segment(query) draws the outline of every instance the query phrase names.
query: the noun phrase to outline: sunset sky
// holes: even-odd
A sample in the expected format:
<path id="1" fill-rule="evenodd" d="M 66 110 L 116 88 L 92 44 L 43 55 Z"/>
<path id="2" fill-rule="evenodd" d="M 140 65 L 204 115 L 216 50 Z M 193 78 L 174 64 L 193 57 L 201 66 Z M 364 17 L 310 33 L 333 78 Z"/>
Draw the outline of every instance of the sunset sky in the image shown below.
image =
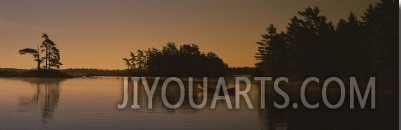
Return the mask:
<path id="1" fill-rule="evenodd" d="M 215 51 L 230 67 L 253 66 L 256 62 L 254 55 L 258 47 L 255 42 L 259 41 L 267 26 L 272 23 L 277 26 L 279 30 L 284 30 L 291 17 L 308 6 L 318 6 L 323 14 L 336 23 L 339 18 L 346 18 L 352 10 L 357 16 L 361 16 L 370 3 L 376 3 L 377 0 L 256 0 L 174 0 L 65 0 L 0 0 L 0 68 L 8 67 L 30 69 L 36 67 L 32 57 L 27 55 L 19 56 L 18 50 L 26 47 L 35 48 L 42 42 L 41 33 L 47 33 L 57 45 L 61 52 L 61 62 L 65 65 L 61 68 L 89 68 L 112 69 L 124 69 L 125 65 L 121 58 L 129 56 L 129 52 L 152 47 L 158 48 L 170 41 L 179 45 L 187 43 L 195 43 L 199 45 L 202 51 Z"/>

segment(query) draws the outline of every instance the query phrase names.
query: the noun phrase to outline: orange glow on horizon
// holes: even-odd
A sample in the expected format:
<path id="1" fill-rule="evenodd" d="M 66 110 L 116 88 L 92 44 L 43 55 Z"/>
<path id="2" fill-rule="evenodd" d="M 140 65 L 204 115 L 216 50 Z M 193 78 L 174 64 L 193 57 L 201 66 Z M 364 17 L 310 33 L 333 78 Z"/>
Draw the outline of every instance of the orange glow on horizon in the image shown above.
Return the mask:
<path id="1" fill-rule="evenodd" d="M 269 1 L 242 1 L 238 0 L 228 1 L 215 1 L 211 0 L 203 1 L 123 1 L 115 2 L 98 0 L 96 1 L 28 1 L 24 2 L 18 1 L 11 1 L 3 2 L 0 6 L 0 62 L 0 68 L 22 68 L 29 69 L 35 67 L 35 63 L 30 55 L 19 56 L 18 50 L 24 48 L 36 48 L 41 42 L 41 33 L 47 33 L 57 45 L 61 52 L 62 68 L 88 68 L 111 69 L 125 69 L 125 64 L 121 59 L 128 56 L 130 51 L 134 51 L 138 49 L 159 48 L 169 42 L 174 42 L 178 45 L 192 43 L 198 44 L 201 50 L 206 52 L 213 51 L 232 67 L 253 66 L 257 62 L 254 57 L 257 50 L 256 42 L 261 39 L 260 35 L 265 33 L 265 28 L 270 24 L 274 24 L 280 30 L 284 30 L 290 18 L 296 15 L 297 11 L 301 10 L 308 6 L 318 6 L 321 10 L 322 14 L 335 23 L 341 18 L 346 18 L 351 11 L 360 17 L 370 3 L 376 3 L 376 0 L 346 1 L 312 1 L 308 0 L 297 2 L 282 1 L 277 0 Z"/>

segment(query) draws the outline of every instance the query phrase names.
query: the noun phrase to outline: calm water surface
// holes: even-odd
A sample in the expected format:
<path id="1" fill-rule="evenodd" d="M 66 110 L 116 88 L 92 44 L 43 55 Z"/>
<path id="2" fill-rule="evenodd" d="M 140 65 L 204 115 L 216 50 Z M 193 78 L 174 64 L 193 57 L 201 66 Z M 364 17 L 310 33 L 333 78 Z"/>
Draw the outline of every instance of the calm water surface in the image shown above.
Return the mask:
<path id="1" fill-rule="evenodd" d="M 62 80 L 50 79 L 20 78 L 6 78 L 0 79 L 0 101 L 1 105 L 0 110 L 0 129 L 100 129 L 136 129 L 169 128 L 173 129 L 200 128 L 251 129 L 259 129 L 265 127 L 263 122 L 260 118 L 258 109 L 249 109 L 227 110 L 225 102 L 218 102 L 216 109 L 207 109 L 210 107 L 212 96 L 208 97 L 208 102 L 206 108 L 202 109 L 194 109 L 189 105 L 187 100 L 179 109 L 167 109 L 161 102 L 160 92 L 156 92 L 155 97 L 153 97 L 153 110 L 146 109 L 147 105 L 146 95 L 141 90 L 140 104 L 142 109 L 136 110 L 131 109 L 128 105 L 126 109 L 121 110 L 117 109 L 117 104 L 122 103 L 123 91 L 123 78 L 97 77 L 95 78 L 78 78 Z M 254 88 L 250 96 L 251 100 L 255 100 L 257 91 Z M 174 100 L 176 96 L 170 97 L 169 100 Z M 230 96 L 230 97 L 234 104 L 234 97 Z M 176 91 L 173 89 L 168 89 L 168 91 Z"/>
<path id="2" fill-rule="evenodd" d="M 312 128 L 323 129 L 385 128 L 392 128 L 397 125 L 397 120 L 395 114 L 399 114 L 392 109 L 376 110 L 357 111 L 339 110 L 293 110 L 292 108 L 287 110 L 276 110 L 268 100 L 266 109 L 260 110 L 260 89 L 258 85 L 254 83 L 249 94 L 251 101 L 255 108 L 251 109 L 248 108 L 243 98 L 241 98 L 241 109 L 227 109 L 225 101 L 218 101 L 216 109 L 210 109 L 213 94 L 209 93 L 206 107 L 202 109 L 194 109 L 189 104 L 187 91 L 184 103 L 179 109 L 168 109 L 163 105 L 160 94 L 161 81 L 153 99 L 153 109 L 147 109 L 147 98 L 143 89 L 139 89 L 139 102 L 142 108 L 138 110 L 130 109 L 131 100 L 125 110 L 117 109 L 117 104 L 122 103 L 123 91 L 123 77 L 94 77 L 92 78 L 54 79 L 22 78 L 0 78 L 0 129 L 77 129 L 87 130 L 92 129 L 210 129 L 308 129 Z M 178 86 L 172 83 L 167 90 L 167 100 L 173 103 L 177 102 L 179 98 Z M 203 93 L 194 93 L 195 102 L 200 103 Z M 271 89 L 267 88 L 267 97 L 273 99 Z M 230 96 L 233 107 L 235 106 L 235 96 Z M 233 81 L 228 81 L 228 87 L 234 87 Z M 378 103 L 380 107 L 385 105 Z M 148 80 L 149 84 L 154 83 Z M 187 81 L 183 83 L 187 86 Z"/>

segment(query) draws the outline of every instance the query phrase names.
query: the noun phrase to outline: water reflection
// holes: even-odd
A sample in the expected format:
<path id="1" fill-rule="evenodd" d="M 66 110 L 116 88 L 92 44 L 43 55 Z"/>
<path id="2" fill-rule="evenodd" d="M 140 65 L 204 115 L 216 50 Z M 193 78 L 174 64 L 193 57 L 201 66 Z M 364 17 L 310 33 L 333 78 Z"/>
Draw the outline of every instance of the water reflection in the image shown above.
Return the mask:
<path id="1" fill-rule="evenodd" d="M 19 103 L 18 103 L 21 108 L 19 111 L 31 111 L 31 109 L 39 109 L 41 112 L 41 118 L 43 123 L 46 123 L 46 121 L 51 119 L 52 118 L 55 111 L 59 102 L 60 96 L 60 83 L 64 80 L 62 79 L 49 79 L 29 78 L 25 78 L 20 80 L 27 82 L 35 86 L 36 90 L 36 92 L 29 98 L 24 97 L 20 97 Z"/>
<path id="2" fill-rule="evenodd" d="M 281 96 L 274 92 L 274 89 L 270 87 L 266 88 L 266 96 L 265 101 L 266 105 L 266 109 L 260 110 L 259 113 L 260 119 L 264 122 L 267 129 L 398 129 L 398 94 L 390 89 L 386 88 L 379 84 L 377 85 L 376 92 L 376 102 L 377 104 L 376 109 L 370 109 L 370 102 L 367 102 L 365 109 L 360 109 L 358 100 L 355 100 L 355 105 L 359 106 L 354 109 L 350 109 L 349 88 L 346 89 L 346 97 L 342 106 L 338 109 L 331 109 L 325 106 L 322 99 L 322 91 L 321 84 L 312 84 L 307 87 L 306 92 L 307 93 L 306 97 L 310 104 L 320 103 L 319 108 L 311 110 L 301 105 L 301 106 L 296 109 L 293 108 L 291 102 L 288 108 L 282 109 L 278 109 L 274 107 L 273 102 L 283 103 L 283 99 Z M 299 91 L 301 83 L 295 83 L 288 86 L 281 87 L 290 97 L 290 101 L 301 104 Z M 332 104 L 338 102 L 340 98 L 340 93 L 338 90 L 339 86 L 329 84 L 328 99 Z M 363 82 L 361 86 L 365 85 L 367 84 Z M 364 92 L 363 88 L 361 91 Z M 368 101 L 370 101 L 369 97 Z"/>
<path id="3" fill-rule="evenodd" d="M 97 77 L 95 78 L 77 78 L 64 80 L 15 78 L 14 79 L 0 78 L 0 101 L 4 107 L 0 107 L 0 129 L 264 129 L 263 122 L 259 121 L 257 110 L 243 109 L 236 109 L 228 110 L 225 101 L 217 100 L 216 109 L 210 109 L 211 103 L 214 93 L 203 92 L 199 91 L 193 92 L 193 96 L 195 104 L 201 104 L 206 93 L 207 99 L 205 107 L 201 109 L 197 109 L 192 107 L 189 102 L 188 92 L 186 88 L 183 104 L 177 109 L 169 109 L 162 103 L 161 90 L 161 81 L 158 86 L 153 97 L 153 109 L 147 109 L 148 103 L 146 93 L 142 84 L 139 85 L 138 96 L 138 101 L 142 108 L 138 110 L 129 109 L 133 98 L 129 98 L 128 106 L 122 110 L 117 109 L 117 104 L 122 102 L 123 78 L 117 77 Z M 166 98 L 172 104 L 179 102 L 179 87 L 173 82 L 168 85 Z M 256 91 L 252 91 L 250 95 L 252 102 L 256 97 Z M 130 83 L 129 97 L 133 96 L 133 87 Z M 216 81 L 209 81 L 208 86 L 215 87 Z M 235 100 L 234 96 L 229 96 L 232 104 L 234 104 Z M 242 101 L 241 108 L 247 108 L 246 103 Z M 153 81 L 149 79 L 149 85 L 152 86 Z M 195 81 L 193 85 L 203 83 Z M 230 82 L 228 87 L 234 87 Z M 187 86 L 188 80 L 183 83 Z"/>
<path id="4" fill-rule="evenodd" d="M 11 79 L 0 78 L 0 100 L 2 107 L 0 107 L 0 129 L 386 129 L 397 128 L 398 124 L 398 94 L 380 90 L 379 84 L 376 96 L 377 109 L 371 110 L 349 109 L 349 98 L 345 98 L 344 106 L 336 110 L 325 108 L 321 98 L 321 88 L 317 86 L 307 87 L 307 99 L 312 104 L 319 102 L 323 106 L 315 110 L 306 109 L 301 105 L 295 110 L 291 106 L 294 101 L 300 104 L 298 83 L 283 85 L 282 88 L 290 97 L 291 104 L 288 108 L 281 110 L 274 107 L 273 102 L 283 104 L 283 98 L 274 91 L 272 83 L 267 83 L 265 101 L 266 109 L 260 109 L 261 96 L 259 82 L 253 82 L 251 90 L 248 94 L 254 109 L 249 109 L 244 99 L 240 97 L 240 109 L 235 109 L 235 99 L 234 95 L 229 96 L 234 109 L 228 109 L 226 101 L 218 100 L 215 109 L 210 109 L 213 97 L 218 95 L 205 91 L 191 91 L 195 104 L 201 104 L 205 95 L 207 100 L 205 107 L 200 109 L 191 107 L 189 100 L 188 81 L 184 79 L 185 95 L 183 104 L 177 109 L 170 109 L 165 106 L 162 101 L 161 89 L 163 80 L 160 81 L 153 96 L 152 103 L 153 109 L 148 109 L 148 98 L 141 82 L 138 87 L 138 103 L 142 109 L 131 109 L 134 94 L 132 82 L 129 82 L 129 99 L 127 107 L 122 110 L 117 109 L 117 105 L 123 101 L 123 77 L 97 77 L 95 78 L 77 78 L 64 80 L 52 79 L 19 78 Z M 176 82 L 171 82 L 167 88 L 166 97 L 170 104 L 176 104 L 180 98 L 180 90 Z M 207 86 L 216 88 L 217 80 L 209 80 Z M 330 93 L 333 98 L 328 100 L 335 102 L 339 99 L 334 95 L 340 95 L 334 91 Z M 232 88 L 235 82 L 227 79 L 227 87 Z M 194 79 L 194 85 L 203 84 L 202 79 Z M 151 87 L 154 81 L 148 77 L 148 83 Z M 241 90 L 246 86 L 242 83 Z"/>
<path id="5" fill-rule="evenodd" d="M 139 104 L 142 110 L 145 110 L 149 112 L 156 112 L 165 111 L 169 113 L 173 113 L 177 112 L 182 113 L 197 113 L 197 108 L 193 108 L 190 104 L 189 97 L 189 93 L 192 93 L 192 97 L 195 104 L 201 104 L 205 95 L 206 97 L 207 103 L 206 107 L 210 107 L 210 103 L 214 93 L 210 93 L 202 91 L 188 91 L 188 86 L 189 82 L 184 80 L 183 82 L 185 87 L 185 92 L 181 92 L 179 87 L 176 82 L 171 82 L 166 89 L 166 96 L 165 96 L 167 100 L 170 104 L 174 104 L 178 103 L 180 99 L 180 95 L 183 93 L 184 100 L 182 105 L 177 109 L 170 109 L 163 104 L 162 97 L 162 84 L 165 80 L 160 80 L 152 98 L 152 109 L 148 109 L 149 105 L 148 102 L 148 98 L 146 92 L 144 88 L 145 87 L 142 83 L 142 81 L 139 82 L 138 87 L 138 97 L 134 97 L 134 86 L 132 80 L 129 80 L 128 85 L 128 104 L 125 109 L 131 109 L 129 105 L 133 103 L 134 98 L 137 98 Z M 154 81 L 154 78 L 148 78 L 147 80 L 149 89 L 152 89 Z M 193 82 L 194 90 L 195 90 L 198 85 L 202 84 L 202 81 L 198 80 Z M 214 84 L 214 88 L 216 83 L 216 82 L 208 82 L 208 84 Z"/>
<path id="6" fill-rule="evenodd" d="M 167 107 L 163 102 L 162 97 L 162 85 L 165 79 L 161 79 L 158 83 L 157 87 L 152 97 L 152 109 L 148 109 L 149 104 L 148 103 L 148 98 L 145 89 L 145 87 L 140 80 L 138 83 L 138 97 L 134 97 L 134 85 L 131 79 L 129 79 L 128 84 L 128 104 L 125 108 L 127 109 L 131 109 L 130 105 L 132 105 L 134 98 L 138 100 L 138 104 L 142 107 L 140 108 L 151 112 L 154 111 L 166 111 L 170 113 L 178 112 L 191 113 L 197 113 L 197 109 L 210 109 L 212 103 L 213 97 L 224 96 L 221 89 L 220 92 L 222 93 L 215 94 L 215 89 L 217 84 L 218 84 L 217 80 L 210 80 L 204 85 L 202 79 L 194 79 L 194 81 L 182 80 L 184 86 L 185 92 L 181 92 L 179 85 L 175 82 L 170 82 L 166 89 L 166 93 L 165 97 L 169 104 L 173 105 L 179 102 L 180 98 L 184 98 L 182 105 L 180 105 L 179 109 L 171 109 Z M 228 94 L 229 98 L 232 108 L 234 108 L 235 98 L 234 99 L 235 94 L 229 90 L 234 90 L 235 85 L 233 81 L 226 81 L 226 86 L 229 92 Z M 206 101 L 206 105 L 202 108 L 194 108 L 190 103 L 190 97 L 189 93 L 193 94 L 192 95 L 193 102 L 198 105 L 202 103 L 204 99 Z M 226 101 L 222 100 L 217 100 L 217 105 L 215 106 L 223 107 L 227 108 Z M 149 89 L 152 89 L 155 78 L 148 78 L 147 80 Z M 189 91 L 188 85 L 193 84 L 193 90 Z M 199 89 L 203 89 L 203 87 L 207 87 L 207 91 L 199 91 Z M 252 92 L 254 93 L 257 91 L 256 89 Z M 244 104 L 247 104 L 243 101 L 240 101 Z M 249 107 L 245 106 L 240 106 L 243 107 Z M 183 95 L 183 97 L 180 96 Z"/>

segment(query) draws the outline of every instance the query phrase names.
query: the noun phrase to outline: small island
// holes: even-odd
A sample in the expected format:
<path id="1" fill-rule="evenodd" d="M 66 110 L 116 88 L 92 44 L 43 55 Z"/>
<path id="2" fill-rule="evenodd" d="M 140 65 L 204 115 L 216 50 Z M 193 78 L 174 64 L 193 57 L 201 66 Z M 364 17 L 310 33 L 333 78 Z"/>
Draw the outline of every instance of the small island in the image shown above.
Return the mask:
<path id="1" fill-rule="evenodd" d="M 59 78 L 67 78 L 74 77 L 70 75 L 59 70 L 61 65 L 63 65 L 60 61 L 61 57 L 60 56 L 60 52 L 56 45 L 49 37 L 46 33 L 43 33 L 42 36 L 43 40 L 40 46 L 37 47 L 37 49 L 29 48 L 25 48 L 18 51 L 19 54 L 23 55 L 27 54 L 31 54 L 33 56 L 34 60 L 37 64 L 36 70 L 22 71 L 21 70 L 17 71 L 16 70 L 18 69 L 8 69 L 4 69 L 0 71 L 0 76 L 3 77 L 38 77 Z M 41 53 L 44 53 L 44 56 L 41 57 Z M 43 65 L 42 67 L 40 66 Z"/>

